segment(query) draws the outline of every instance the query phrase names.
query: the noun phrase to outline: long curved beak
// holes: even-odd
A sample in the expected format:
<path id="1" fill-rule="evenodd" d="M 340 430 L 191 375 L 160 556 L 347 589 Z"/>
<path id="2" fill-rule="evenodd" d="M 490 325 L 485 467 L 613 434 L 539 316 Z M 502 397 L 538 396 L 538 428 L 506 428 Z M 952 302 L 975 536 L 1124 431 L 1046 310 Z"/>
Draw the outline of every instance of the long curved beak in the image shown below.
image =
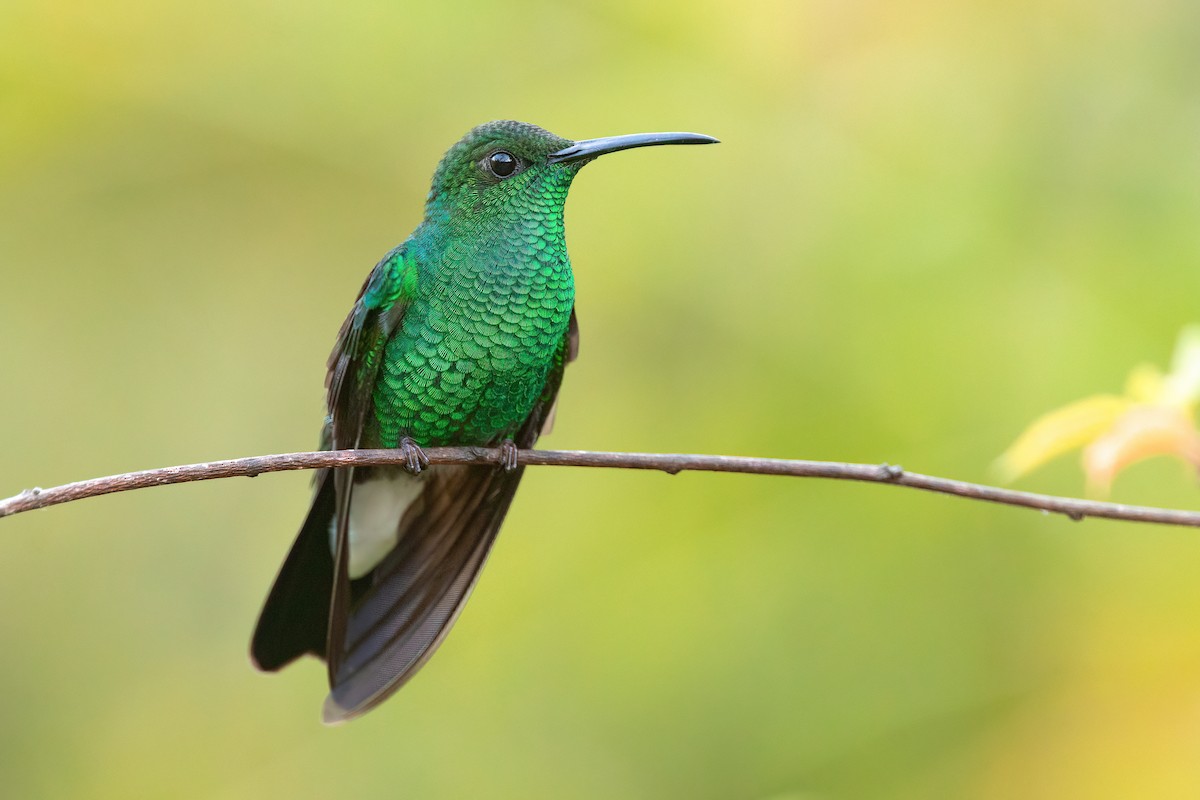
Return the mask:
<path id="1" fill-rule="evenodd" d="M 550 154 L 547 158 L 548 164 L 566 163 L 589 160 L 608 153 L 639 147 L 676 144 L 681 145 L 707 144 L 718 143 L 718 139 L 702 134 L 682 132 L 661 132 L 633 134 L 576 141 L 569 146 Z"/>

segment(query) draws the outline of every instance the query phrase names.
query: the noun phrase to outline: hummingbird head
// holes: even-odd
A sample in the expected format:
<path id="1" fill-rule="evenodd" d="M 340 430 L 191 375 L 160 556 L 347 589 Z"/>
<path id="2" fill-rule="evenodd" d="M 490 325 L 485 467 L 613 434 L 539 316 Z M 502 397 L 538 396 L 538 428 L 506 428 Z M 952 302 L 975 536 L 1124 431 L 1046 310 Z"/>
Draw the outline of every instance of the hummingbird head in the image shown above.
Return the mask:
<path id="1" fill-rule="evenodd" d="M 496 216 L 561 214 L 571 182 L 582 166 L 602 154 L 635 147 L 665 144 L 700 144 L 717 142 L 712 137 L 688 133 L 651 133 L 576 141 L 567 140 L 529 123 L 506 120 L 486 123 L 471 130 L 445 154 L 435 172 L 426 207 L 426 219 L 431 220 L 448 215 L 464 215 L 473 219 L 490 213 Z"/>

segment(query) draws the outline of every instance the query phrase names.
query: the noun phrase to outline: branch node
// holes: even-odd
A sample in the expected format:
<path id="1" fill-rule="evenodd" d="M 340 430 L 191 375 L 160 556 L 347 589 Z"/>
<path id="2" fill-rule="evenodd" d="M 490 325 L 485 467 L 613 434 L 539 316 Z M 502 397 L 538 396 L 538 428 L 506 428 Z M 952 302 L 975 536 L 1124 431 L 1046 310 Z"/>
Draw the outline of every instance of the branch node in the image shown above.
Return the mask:
<path id="1" fill-rule="evenodd" d="M 253 457 L 246 459 L 245 471 L 242 474 L 246 477 L 254 478 L 261 474 L 265 471 L 264 467 L 269 467 L 269 463 L 264 463 L 263 457 Z"/>
<path id="2" fill-rule="evenodd" d="M 901 479 L 904 475 L 905 471 L 900 465 L 893 465 L 885 462 L 879 466 L 884 480 L 895 481 Z"/>
<path id="3" fill-rule="evenodd" d="M 1071 509 L 1064 512 L 1067 517 L 1073 521 L 1078 522 L 1084 520 L 1086 516 L 1083 512 Z"/>
<path id="4" fill-rule="evenodd" d="M 502 464 L 503 453 L 499 449 L 484 447 L 473 446 L 466 448 L 470 454 L 473 461 L 477 463 Z"/>

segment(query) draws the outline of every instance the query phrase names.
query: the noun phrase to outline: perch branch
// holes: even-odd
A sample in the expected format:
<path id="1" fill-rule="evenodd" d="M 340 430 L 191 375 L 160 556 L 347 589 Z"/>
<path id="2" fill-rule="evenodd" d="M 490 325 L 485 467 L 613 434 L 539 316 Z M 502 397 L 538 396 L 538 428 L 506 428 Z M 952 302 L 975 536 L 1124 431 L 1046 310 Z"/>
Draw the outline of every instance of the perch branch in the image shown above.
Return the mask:
<path id="1" fill-rule="evenodd" d="M 683 471 L 708 471 L 849 480 L 887 484 L 1061 514 L 1076 520 L 1093 517 L 1150 523 L 1200 527 L 1200 512 L 1118 504 L 1017 491 L 920 474 L 887 464 L 867 464 L 708 455 L 536 450 L 521 450 L 518 455 L 518 464 L 530 466 L 573 466 L 653 470 L 676 474 Z M 85 480 L 48 489 L 29 489 L 0 502 L 0 517 L 91 497 L 155 486 L 232 477 L 250 477 L 269 472 L 353 466 L 399 465 L 404 458 L 400 450 L 344 450 L 267 455 L 147 470 Z M 426 448 L 430 464 L 499 464 L 500 449 L 471 447 Z"/>

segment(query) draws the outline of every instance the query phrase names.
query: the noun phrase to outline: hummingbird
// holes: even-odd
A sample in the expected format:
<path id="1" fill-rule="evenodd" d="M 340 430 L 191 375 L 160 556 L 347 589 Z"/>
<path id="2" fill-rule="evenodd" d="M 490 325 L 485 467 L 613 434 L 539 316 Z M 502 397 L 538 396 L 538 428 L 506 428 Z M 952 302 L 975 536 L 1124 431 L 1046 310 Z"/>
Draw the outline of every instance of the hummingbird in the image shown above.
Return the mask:
<path id="1" fill-rule="evenodd" d="M 402 466 L 328 469 L 315 473 L 312 506 L 264 604 L 251 645 L 251 657 L 260 670 L 275 672 L 305 653 L 326 661 L 330 691 L 322 711 L 325 723 L 338 724 L 371 710 L 400 688 L 433 654 L 457 618 L 475 584 L 522 477 L 517 450 L 531 447 L 552 424 L 563 371 L 579 350 L 574 281 L 564 237 L 564 205 L 571 183 L 582 167 L 601 155 L 644 146 L 716 143 L 716 138 L 694 133 L 647 133 L 571 141 L 528 123 L 495 120 L 472 129 L 445 153 L 434 174 L 420 225 L 372 269 L 339 333 L 326 367 L 327 415 L 321 437 L 321 449 L 395 448 L 401 452 Z M 452 445 L 499 447 L 500 465 L 430 465 L 422 448 Z"/>

